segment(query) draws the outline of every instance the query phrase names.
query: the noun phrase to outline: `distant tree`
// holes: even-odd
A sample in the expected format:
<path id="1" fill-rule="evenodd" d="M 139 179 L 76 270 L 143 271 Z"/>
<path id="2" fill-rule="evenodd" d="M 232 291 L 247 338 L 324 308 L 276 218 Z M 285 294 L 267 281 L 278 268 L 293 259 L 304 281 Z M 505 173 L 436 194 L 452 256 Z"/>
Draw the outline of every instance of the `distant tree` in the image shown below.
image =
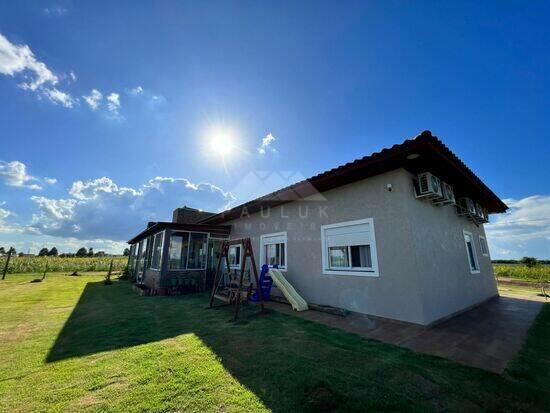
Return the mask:
<path id="1" fill-rule="evenodd" d="M 89 248 L 88 252 L 88 256 L 91 257 L 95 256 L 94 255 L 94 253 L 93 248 Z"/>
<path id="2" fill-rule="evenodd" d="M 98 252 L 94 254 L 94 256 L 99 257 L 105 257 L 106 255 L 104 251 L 98 251 Z"/>
<path id="3" fill-rule="evenodd" d="M 56 247 L 52 247 L 48 254 L 50 256 L 58 256 L 58 251 Z"/>
<path id="4" fill-rule="evenodd" d="M 22 252 L 21 251 L 18 255 L 19 257 L 23 257 L 25 254 Z"/>
<path id="5" fill-rule="evenodd" d="M 6 253 L 5 249 L 4 247 L 0 247 L 0 255 L 5 255 Z"/>
<path id="6" fill-rule="evenodd" d="M 16 249 L 12 247 L 10 248 L 12 256 L 15 256 L 16 254 Z"/>
<path id="7" fill-rule="evenodd" d="M 49 253 L 48 249 L 44 247 L 44 248 L 41 249 L 38 254 L 39 257 L 47 256 Z"/>
<path id="8" fill-rule="evenodd" d="M 83 257 L 88 255 L 87 249 L 83 247 L 77 250 L 76 255 L 78 257 Z"/>
<path id="9" fill-rule="evenodd" d="M 520 262 L 530 268 L 535 267 L 537 264 L 538 263 L 536 258 L 532 257 L 523 257 Z"/>
<path id="10" fill-rule="evenodd" d="M 123 252 L 123 256 L 129 256 L 130 254 L 130 250 L 129 248 L 125 248 Z"/>

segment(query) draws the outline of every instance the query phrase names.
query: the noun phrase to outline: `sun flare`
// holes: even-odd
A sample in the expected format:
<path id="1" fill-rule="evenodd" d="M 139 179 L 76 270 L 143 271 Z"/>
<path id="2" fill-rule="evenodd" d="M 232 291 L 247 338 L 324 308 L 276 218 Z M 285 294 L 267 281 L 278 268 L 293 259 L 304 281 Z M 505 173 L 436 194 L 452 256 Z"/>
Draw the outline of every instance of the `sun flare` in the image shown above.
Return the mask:
<path id="1" fill-rule="evenodd" d="M 218 132 L 211 138 L 210 143 L 210 147 L 213 152 L 222 157 L 226 157 L 232 153 L 235 147 L 232 136 L 228 133 Z"/>

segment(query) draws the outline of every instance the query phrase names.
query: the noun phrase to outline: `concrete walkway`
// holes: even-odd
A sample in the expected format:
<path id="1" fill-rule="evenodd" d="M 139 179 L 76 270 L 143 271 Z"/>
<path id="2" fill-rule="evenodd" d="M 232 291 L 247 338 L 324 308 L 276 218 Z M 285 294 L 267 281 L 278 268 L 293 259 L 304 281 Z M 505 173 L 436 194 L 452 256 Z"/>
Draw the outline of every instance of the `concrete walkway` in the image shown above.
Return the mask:
<path id="1" fill-rule="evenodd" d="M 477 307 L 432 327 L 428 327 L 354 313 L 343 317 L 316 311 L 294 312 L 289 305 L 275 302 L 266 303 L 268 308 L 358 334 L 365 337 L 409 348 L 415 351 L 438 356 L 471 366 L 497 373 L 502 373 L 508 363 L 517 355 L 523 344 L 529 328 L 542 307 L 544 303 L 528 300 L 501 296 L 493 299 Z"/>

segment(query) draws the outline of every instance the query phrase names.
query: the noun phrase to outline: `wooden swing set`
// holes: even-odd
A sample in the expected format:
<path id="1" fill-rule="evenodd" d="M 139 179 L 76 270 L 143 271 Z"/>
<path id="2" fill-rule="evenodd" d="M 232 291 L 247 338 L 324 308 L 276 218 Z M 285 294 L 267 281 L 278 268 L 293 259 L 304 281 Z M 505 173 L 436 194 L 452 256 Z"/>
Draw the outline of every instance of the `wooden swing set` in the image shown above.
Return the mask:
<path id="1" fill-rule="evenodd" d="M 224 305 L 235 305 L 234 320 L 237 320 L 241 303 L 246 303 L 252 294 L 254 287 L 258 293 L 262 313 L 264 310 L 264 299 L 260 285 L 255 261 L 250 238 L 240 238 L 242 239 L 227 240 L 222 243 L 220 256 L 217 264 L 209 307 L 214 307 L 214 300 L 217 299 L 225 303 Z M 231 271 L 228 254 L 230 246 L 240 245 L 243 252 L 240 264 L 240 272 L 238 276 L 231 277 Z M 249 276 L 246 284 L 244 281 L 246 262 L 250 258 L 250 267 L 254 275 L 255 286 L 253 286 Z M 222 261 L 225 261 L 229 281 L 227 285 L 222 286 L 222 282 L 225 278 L 222 269 Z"/>

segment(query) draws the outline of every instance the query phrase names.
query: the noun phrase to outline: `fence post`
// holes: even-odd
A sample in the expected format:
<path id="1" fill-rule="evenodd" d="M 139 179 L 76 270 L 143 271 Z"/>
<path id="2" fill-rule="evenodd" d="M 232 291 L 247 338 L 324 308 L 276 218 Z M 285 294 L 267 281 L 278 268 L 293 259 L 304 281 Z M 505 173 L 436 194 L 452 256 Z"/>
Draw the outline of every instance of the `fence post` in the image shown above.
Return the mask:
<path id="1" fill-rule="evenodd" d="M 13 251 L 13 247 L 10 247 L 4 268 L 3 273 L 2 280 L 4 280 L 7 272 L 10 259 Z"/>

